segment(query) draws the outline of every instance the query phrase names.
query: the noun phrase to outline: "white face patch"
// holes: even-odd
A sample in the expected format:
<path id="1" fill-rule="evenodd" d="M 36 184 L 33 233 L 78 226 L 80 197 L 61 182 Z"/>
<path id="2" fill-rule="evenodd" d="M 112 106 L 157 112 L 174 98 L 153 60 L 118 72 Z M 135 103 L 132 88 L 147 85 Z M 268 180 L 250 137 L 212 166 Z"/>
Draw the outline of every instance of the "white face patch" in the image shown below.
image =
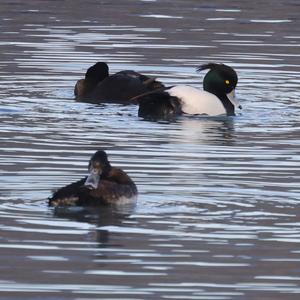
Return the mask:
<path id="1" fill-rule="evenodd" d="M 228 94 L 227 95 L 227 96 L 230 101 L 234 106 L 235 107 L 236 107 L 240 109 L 242 109 L 242 106 L 241 106 L 239 101 L 236 98 L 235 93 L 235 89 L 234 89 Z"/>
<path id="2" fill-rule="evenodd" d="M 91 189 L 97 189 L 100 179 L 100 174 L 99 176 L 98 172 L 93 169 L 92 169 L 85 182 L 84 185 Z"/>

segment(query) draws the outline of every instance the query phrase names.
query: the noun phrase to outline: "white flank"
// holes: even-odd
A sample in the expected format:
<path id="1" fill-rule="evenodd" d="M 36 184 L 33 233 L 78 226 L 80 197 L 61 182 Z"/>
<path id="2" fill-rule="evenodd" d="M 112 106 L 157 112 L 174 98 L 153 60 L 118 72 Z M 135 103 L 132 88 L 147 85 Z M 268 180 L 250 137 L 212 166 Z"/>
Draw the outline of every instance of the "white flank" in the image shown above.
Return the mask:
<path id="1" fill-rule="evenodd" d="M 197 89 L 193 87 L 185 85 L 178 85 L 168 90 L 168 93 L 172 96 L 178 97 L 181 101 L 182 105 L 182 111 L 187 114 L 204 114 L 212 116 L 222 115 L 225 114 L 226 116 L 226 111 L 221 101 L 218 97 L 211 93 Z"/>

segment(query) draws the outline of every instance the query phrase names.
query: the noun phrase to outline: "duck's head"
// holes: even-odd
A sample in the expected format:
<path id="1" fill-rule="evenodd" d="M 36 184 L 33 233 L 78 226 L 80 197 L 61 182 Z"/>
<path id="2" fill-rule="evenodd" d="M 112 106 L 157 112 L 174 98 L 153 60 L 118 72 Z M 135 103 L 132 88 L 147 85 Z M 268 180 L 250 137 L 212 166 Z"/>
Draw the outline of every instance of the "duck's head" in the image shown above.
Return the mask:
<path id="1" fill-rule="evenodd" d="M 237 74 L 233 68 L 224 64 L 209 63 L 201 66 L 197 68 L 197 71 L 201 71 L 209 68 L 209 72 L 205 76 L 203 80 L 203 86 L 204 90 L 211 93 L 215 95 L 221 99 L 227 98 L 233 106 L 235 108 L 242 108 L 239 102 L 235 97 L 235 89 L 238 82 L 238 78 Z"/>
<path id="2" fill-rule="evenodd" d="M 109 162 L 107 156 L 106 152 L 102 150 L 99 150 L 91 157 L 88 168 L 89 170 L 89 174 L 86 180 L 84 185 L 89 188 L 91 189 L 95 189 L 97 188 L 100 181 L 101 175 L 102 175 L 108 172 L 111 167 Z"/>
<path id="3" fill-rule="evenodd" d="M 97 62 L 97 63 L 90 67 L 87 71 L 85 75 L 85 79 L 82 79 L 78 80 L 75 86 L 74 91 L 75 96 L 80 99 L 86 97 L 88 97 L 97 85 L 100 82 L 109 76 L 109 69 L 107 64 L 103 62 Z"/>
<path id="4" fill-rule="evenodd" d="M 97 63 L 90 67 L 87 71 L 85 75 L 85 79 L 89 81 L 96 82 L 96 83 L 100 82 L 109 76 L 109 70 L 108 65 L 104 62 L 97 62 Z"/>

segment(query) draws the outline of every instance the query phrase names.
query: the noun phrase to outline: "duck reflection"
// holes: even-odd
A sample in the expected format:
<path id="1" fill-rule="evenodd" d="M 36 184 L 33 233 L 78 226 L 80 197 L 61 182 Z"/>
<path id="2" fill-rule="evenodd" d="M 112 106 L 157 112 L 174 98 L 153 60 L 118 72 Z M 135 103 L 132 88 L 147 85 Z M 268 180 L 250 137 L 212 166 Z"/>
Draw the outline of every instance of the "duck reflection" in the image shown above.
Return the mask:
<path id="1" fill-rule="evenodd" d="M 134 213 L 136 206 L 136 201 L 131 203 L 126 203 L 126 205 L 114 205 L 106 206 L 90 207 L 58 206 L 53 209 L 54 216 L 59 218 L 66 219 L 73 221 L 87 223 L 95 225 L 96 229 L 94 233 L 99 247 L 105 247 L 109 246 L 110 238 L 110 234 L 107 230 L 97 229 L 106 226 L 121 226 L 127 220 L 133 221 L 130 216 Z"/>
<path id="2" fill-rule="evenodd" d="M 194 117 L 183 116 L 172 121 L 170 120 L 166 121 L 146 120 L 142 120 L 145 122 L 160 123 L 164 131 L 164 140 L 160 139 L 158 143 L 162 144 L 176 143 L 183 144 L 190 144 L 194 146 L 203 145 L 231 146 L 236 143 L 235 125 L 236 119 L 229 117 L 206 117 L 202 116 Z M 156 143 L 153 139 L 152 144 Z M 176 126 L 176 132 L 173 131 Z"/>
<path id="3" fill-rule="evenodd" d="M 181 123 L 181 127 L 180 136 L 178 136 L 180 142 L 190 143 L 194 143 L 197 141 L 202 144 L 210 144 L 228 146 L 235 144 L 235 120 L 230 117 L 217 117 L 213 118 L 209 117 L 185 117 L 177 121 Z"/>

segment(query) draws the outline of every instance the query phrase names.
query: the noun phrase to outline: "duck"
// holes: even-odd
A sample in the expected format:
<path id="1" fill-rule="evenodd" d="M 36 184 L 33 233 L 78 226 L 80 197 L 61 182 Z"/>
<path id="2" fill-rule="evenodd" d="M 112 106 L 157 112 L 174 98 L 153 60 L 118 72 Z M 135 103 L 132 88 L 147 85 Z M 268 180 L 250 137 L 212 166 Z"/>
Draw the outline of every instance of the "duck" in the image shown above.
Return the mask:
<path id="1" fill-rule="evenodd" d="M 133 181 L 126 172 L 119 168 L 111 166 L 106 153 L 104 150 L 99 150 L 90 157 L 88 168 L 89 174 L 83 178 L 75 182 L 60 188 L 52 194 L 52 196 L 48 198 L 48 205 L 52 207 L 81 206 L 92 206 L 115 205 L 135 201 L 137 196 L 137 187 Z"/>
<path id="2" fill-rule="evenodd" d="M 101 103 L 105 102 L 125 104 L 134 104 L 129 100 L 133 97 L 143 93 L 156 90 L 165 87 L 162 83 L 154 78 L 147 76 L 131 70 L 124 70 L 109 76 L 109 68 L 106 62 L 97 62 L 86 71 L 85 78 L 77 81 L 74 89 L 74 93 L 76 100 L 94 103 Z"/>
<path id="3" fill-rule="evenodd" d="M 243 109 L 235 95 L 235 91 L 238 81 L 238 77 L 236 71 L 228 65 L 216 63 L 208 63 L 198 67 L 197 72 L 205 70 L 209 70 L 206 74 L 203 80 L 203 90 L 187 85 L 178 85 L 142 94 L 135 97 L 131 100 L 138 102 L 139 106 L 138 115 L 143 118 L 170 118 L 175 116 L 184 114 L 189 115 L 196 115 L 219 116 L 223 115 L 230 116 L 236 116 L 236 109 Z"/>

